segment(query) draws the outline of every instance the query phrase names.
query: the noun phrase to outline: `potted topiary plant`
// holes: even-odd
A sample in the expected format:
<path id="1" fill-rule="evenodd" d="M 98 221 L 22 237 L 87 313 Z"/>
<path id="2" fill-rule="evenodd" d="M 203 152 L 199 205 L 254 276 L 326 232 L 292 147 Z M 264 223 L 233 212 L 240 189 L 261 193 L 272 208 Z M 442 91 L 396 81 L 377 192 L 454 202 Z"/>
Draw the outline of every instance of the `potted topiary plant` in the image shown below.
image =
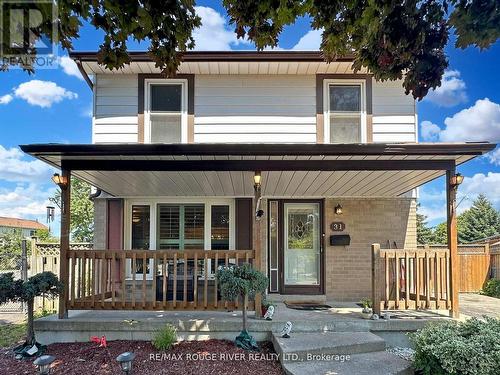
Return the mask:
<path id="1" fill-rule="evenodd" d="M 27 281 L 19 280 L 14 280 L 13 273 L 0 274 L 0 305 L 9 301 L 16 302 L 21 301 L 27 303 L 27 336 L 24 344 L 14 349 L 15 352 L 21 356 L 31 356 L 38 352 L 28 351 L 36 345 L 37 349 L 42 346 L 36 343 L 34 328 L 34 298 L 40 296 L 44 296 L 48 298 L 52 298 L 57 296 L 62 292 L 63 287 L 56 275 L 50 272 L 43 272 L 30 277 Z"/>
<path id="2" fill-rule="evenodd" d="M 242 299 L 242 316 L 243 322 L 241 334 L 236 338 L 236 344 L 240 347 L 250 350 L 258 348 L 255 341 L 252 336 L 247 333 L 247 319 L 248 299 L 253 298 L 256 294 L 265 292 L 268 284 L 268 279 L 263 273 L 254 269 L 250 264 L 246 263 L 240 266 L 230 266 L 226 267 L 220 266 L 217 272 L 217 279 L 222 299 L 229 301 L 233 301 L 237 299 Z"/>
<path id="3" fill-rule="evenodd" d="M 363 319 L 370 319 L 373 313 L 372 306 L 372 301 L 369 299 L 364 299 L 360 301 L 360 303 L 362 307 L 361 316 L 362 314 Z"/>

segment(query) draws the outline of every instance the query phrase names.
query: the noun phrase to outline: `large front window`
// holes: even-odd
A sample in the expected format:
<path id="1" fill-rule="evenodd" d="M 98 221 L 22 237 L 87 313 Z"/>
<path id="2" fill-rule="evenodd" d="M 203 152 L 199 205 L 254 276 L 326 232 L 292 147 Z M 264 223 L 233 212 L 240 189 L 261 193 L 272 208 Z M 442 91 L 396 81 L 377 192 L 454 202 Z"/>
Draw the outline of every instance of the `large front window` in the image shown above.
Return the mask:
<path id="1" fill-rule="evenodd" d="M 234 231 L 234 201 L 229 199 L 211 199 L 204 202 L 187 201 L 179 203 L 173 200 L 131 200 L 128 206 L 129 231 L 127 235 L 129 248 L 137 250 L 185 250 L 227 250 L 234 249 L 235 244 Z M 148 277 L 152 277 L 153 271 L 152 259 L 146 265 L 146 270 L 144 270 L 141 261 L 137 261 L 134 273 L 141 274 L 145 273 Z M 209 273 L 215 272 L 215 265 L 209 260 Z M 181 253 L 177 253 L 180 258 Z"/>
<path id="2" fill-rule="evenodd" d="M 328 111 L 326 118 L 326 135 L 330 143 L 358 143 L 363 142 L 363 87 L 362 83 L 329 83 L 327 86 L 327 94 L 328 101 L 327 105 Z"/>
<path id="3" fill-rule="evenodd" d="M 147 82 L 146 105 L 146 117 L 148 133 L 146 138 L 152 143 L 176 143 L 185 142 L 186 135 L 185 132 L 186 113 L 185 109 L 186 105 L 185 95 L 186 85 L 184 81 L 180 80 L 153 80 Z"/>
<path id="4" fill-rule="evenodd" d="M 204 239 L 205 213 L 205 208 L 203 204 L 187 204 L 183 205 L 169 204 L 159 204 L 157 209 L 158 213 L 157 234 L 157 249 L 204 249 L 205 242 Z"/>

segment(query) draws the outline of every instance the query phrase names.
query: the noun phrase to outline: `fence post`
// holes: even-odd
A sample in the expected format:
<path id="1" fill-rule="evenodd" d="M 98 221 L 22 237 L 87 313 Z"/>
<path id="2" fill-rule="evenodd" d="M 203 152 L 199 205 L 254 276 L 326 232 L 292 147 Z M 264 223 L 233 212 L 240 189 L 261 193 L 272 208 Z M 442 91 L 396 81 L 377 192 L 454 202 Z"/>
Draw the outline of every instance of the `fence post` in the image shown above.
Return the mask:
<path id="1" fill-rule="evenodd" d="M 380 257 L 380 244 L 372 244 L 372 297 L 373 313 L 380 315 L 381 296 L 380 295 L 380 274 L 378 265 Z"/>
<path id="2" fill-rule="evenodd" d="M 26 281 L 28 277 L 28 271 L 27 252 L 27 241 L 26 239 L 22 239 L 21 244 L 22 253 L 21 258 L 21 280 Z"/>

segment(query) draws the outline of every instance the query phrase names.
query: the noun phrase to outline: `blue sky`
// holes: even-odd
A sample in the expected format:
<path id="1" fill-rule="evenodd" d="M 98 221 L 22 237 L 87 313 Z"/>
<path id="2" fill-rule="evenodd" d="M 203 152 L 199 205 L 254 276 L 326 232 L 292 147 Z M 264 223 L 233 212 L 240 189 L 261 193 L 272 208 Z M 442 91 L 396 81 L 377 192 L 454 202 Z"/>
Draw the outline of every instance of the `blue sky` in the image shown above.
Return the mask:
<path id="1" fill-rule="evenodd" d="M 53 195 L 55 189 L 49 180 L 53 170 L 42 163 L 26 156 L 17 148 L 18 144 L 51 142 L 60 143 L 91 143 L 91 91 L 62 50 L 59 54 L 61 61 L 58 69 L 39 70 L 33 75 L 14 69 L 0 75 L 0 216 L 10 216 L 30 218 L 44 222 L 48 197 Z M 450 64 L 442 86 L 418 104 L 419 141 L 483 141 L 500 142 L 500 71 L 500 43 L 497 42 L 491 49 L 481 52 L 477 49 L 457 50 L 451 46 L 447 48 Z M 460 210 L 467 209 L 476 195 L 484 192 L 500 209 L 500 154 L 498 150 L 489 157 L 479 158 L 458 169 L 466 178 L 460 190 Z M 226 13 L 217 1 L 198 1 L 198 14 L 202 17 L 204 26 L 194 34 L 199 50 L 254 49 L 253 45 L 237 39 L 228 23 Z M 286 28 L 281 36 L 279 46 L 283 49 L 318 49 L 320 41 L 320 32 L 310 30 L 308 19 L 302 18 L 294 25 Z M 427 184 L 420 189 L 421 212 L 428 215 L 430 224 L 436 224 L 445 219 L 443 178 Z M 102 34 L 86 25 L 74 44 L 75 50 L 95 50 L 102 39 Z M 132 50 L 145 49 L 136 43 L 129 43 Z"/>

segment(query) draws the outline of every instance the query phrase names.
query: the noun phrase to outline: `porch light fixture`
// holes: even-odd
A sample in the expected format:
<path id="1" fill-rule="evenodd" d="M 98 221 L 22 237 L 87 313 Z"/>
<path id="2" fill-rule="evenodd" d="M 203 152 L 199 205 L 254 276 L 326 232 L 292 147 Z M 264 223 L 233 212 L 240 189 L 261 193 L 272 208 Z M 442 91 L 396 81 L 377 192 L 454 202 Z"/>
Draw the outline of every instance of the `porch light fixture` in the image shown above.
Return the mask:
<path id="1" fill-rule="evenodd" d="M 119 363 L 122 371 L 127 375 L 131 373 L 132 369 L 132 363 L 135 358 L 136 355 L 132 352 L 124 352 L 119 355 L 116 359 Z"/>
<path id="2" fill-rule="evenodd" d="M 68 180 L 66 176 L 62 176 L 57 173 L 53 173 L 55 174 L 52 177 L 52 181 L 62 189 L 64 189 L 66 188 L 68 184 Z"/>
<path id="3" fill-rule="evenodd" d="M 259 171 L 255 171 L 254 178 L 254 187 L 255 191 L 259 191 L 261 188 L 261 172 Z"/>
<path id="4" fill-rule="evenodd" d="M 453 187 L 457 187 L 463 182 L 464 178 L 464 176 L 459 173 L 458 173 L 453 176 L 451 176 L 450 183 L 451 186 Z"/>
<path id="5" fill-rule="evenodd" d="M 341 205 L 339 204 L 337 204 L 334 209 L 335 214 L 338 215 L 342 215 L 343 211 L 343 209 Z"/>
<path id="6" fill-rule="evenodd" d="M 39 357 L 32 363 L 38 367 L 38 373 L 42 375 L 46 375 L 50 374 L 50 366 L 55 359 L 55 357 L 50 355 L 43 355 Z"/>

